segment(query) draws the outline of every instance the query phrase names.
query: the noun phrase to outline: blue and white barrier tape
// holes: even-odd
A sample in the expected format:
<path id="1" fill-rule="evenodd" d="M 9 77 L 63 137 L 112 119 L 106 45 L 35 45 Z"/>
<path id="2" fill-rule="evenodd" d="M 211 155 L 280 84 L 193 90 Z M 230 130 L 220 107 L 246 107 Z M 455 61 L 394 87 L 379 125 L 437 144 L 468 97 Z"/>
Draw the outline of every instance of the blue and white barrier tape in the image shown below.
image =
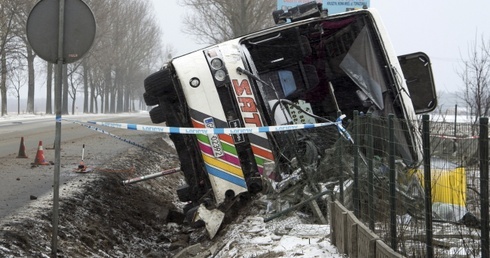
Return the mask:
<path id="1" fill-rule="evenodd" d="M 351 136 L 348 132 L 342 125 L 341 123 L 344 117 L 345 119 L 346 115 L 344 114 L 345 115 L 341 115 L 338 119 L 337 117 L 336 124 L 337 128 L 339 132 L 344 138 L 348 140 L 352 143 L 354 143 L 354 142 Z"/>
<path id="2" fill-rule="evenodd" d="M 132 141 L 113 134 L 97 127 L 90 125 L 85 124 L 82 122 L 81 122 L 73 120 L 62 119 L 65 121 L 71 122 L 85 127 L 98 132 L 109 135 L 110 136 L 117 139 L 132 145 L 146 150 L 149 151 L 154 152 L 160 155 L 164 155 L 162 153 L 155 151 L 137 143 Z"/>
<path id="3" fill-rule="evenodd" d="M 283 125 L 277 126 L 257 127 L 235 128 L 196 128 L 174 127 L 168 127 L 132 124 L 120 123 L 101 122 L 89 121 L 86 123 L 116 128 L 132 130 L 155 132 L 169 133 L 184 134 L 203 134 L 207 135 L 218 134 L 236 134 L 259 133 L 275 132 L 284 131 L 304 129 L 314 128 L 319 127 L 336 125 L 337 127 L 341 125 L 337 122 L 332 122 L 312 124 L 301 124 Z"/>
<path id="4" fill-rule="evenodd" d="M 342 115 L 341 117 L 337 118 L 336 122 L 328 122 L 312 124 L 297 124 L 273 126 L 237 128 L 197 128 L 175 127 L 169 127 L 133 124 L 122 123 L 102 122 L 90 121 L 77 123 L 82 123 L 91 124 L 115 128 L 150 132 L 154 132 L 180 134 L 202 134 L 206 135 L 221 134 L 229 134 L 227 135 L 238 134 L 263 133 L 295 130 L 315 128 L 327 126 L 336 126 L 340 134 L 352 143 L 353 141 L 349 133 L 342 127 L 342 120 L 346 115 Z"/>

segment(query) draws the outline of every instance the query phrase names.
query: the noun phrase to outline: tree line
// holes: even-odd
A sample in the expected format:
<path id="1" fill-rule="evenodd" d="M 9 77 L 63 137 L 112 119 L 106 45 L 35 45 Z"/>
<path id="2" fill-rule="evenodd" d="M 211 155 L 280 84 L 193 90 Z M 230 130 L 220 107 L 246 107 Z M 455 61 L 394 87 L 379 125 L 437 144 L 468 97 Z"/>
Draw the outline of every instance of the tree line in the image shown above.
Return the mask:
<path id="1" fill-rule="evenodd" d="M 62 114 L 75 113 L 75 104 L 78 93 L 83 91 L 83 113 L 107 113 L 128 112 L 136 109 L 135 105 L 140 102 L 143 90 L 143 79 L 164 62 L 164 58 L 169 56 L 170 47 L 162 47 L 161 38 L 162 34 L 154 16 L 151 2 L 144 0 L 86 0 L 85 2 L 93 11 L 97 25 L 96 36 L 91 50 L 80 60 L 71 64 L 64 65 L 62 89 Z M 26 24 L 30 12 L 38 0 L 0 0 L 0 41 L 1 79 L 0 84 L 1 106 L 1 116 L 7 115 L 7 94 L 14 95 L 18 100 L 17 106 L 19 112 L 21 88 L 27 83 L 27 113 L 35 113 L 34 104 L 36 92 L 41 87 L 36 87 L 36 82 L 44 81 L 46 93 L 46 114 L 54 113 L 53 106 L 54 65 L 37 57 L 28 42 L 26 32 Z M 40 74 L 46 78 L 36 78 Z"/>
<path id="2" fill-rule="evenodd" d="M 93 10 L 97 25 L 96 37 L 91 49 L 81 60 L 64 66 L 62 89 L 62 114 L 75 113 L 77 97 L 83 92 L 83 113 L 109 113 L 128 112 L 142 107 L 142 98 L 144 78 L 153 72 L 172 56 L 173 49 L 171 45 L 165 45 L 161 42 L 162 34 L 154 16 L 152 3 L 147 0 L 85 0 L 84 2 Z M 35 91 L 46 90 L 45 114 L 53 114 L 54 65 L 38 57 L 29 44 L 26 33 L 26 24 L 30 12 L 39 0 L 0 0 L 0 45 L 1 73 L 0 88 L 1 116 L 7 115 L 7 95 L 13 95 L 17 100 L 17 111 L 20 111 L 21 88 L 27 85 L 27 113 L 34 113 L 35 96 L 40 94 Z M 244 0 L 236 1 L 214 0 L 181 0 L 180 4 L 189 10 L 183 22 L 186 34 L 195 35 L 195 42 L 213 44 L 273 25 L 271 14 L 275 7 L 275 1 L 265 0 Z M 45 90 L 38 86 L 39 82 L 45 85 Z"/>
<path id="3" fill-rule="evenodd" d="M 64 70 L 62 93 L 62 114 L 75 113 L 75 103 L 78 92 L 83 92 L 83 113 L 107 113 L 126 112 L 137 109 L 135 102 L 142 106 L 143 79 L 153 72 L 172 56 L 173 49 L 171 45 L 165 45 L 161 42 L 162 34 L 154 16 L 150 0 L 84 0 L 94 13 L 97 24 L 96 39 L 90 52 L 78 62 L 67 65 Z M 35 90 L 40 90 L 35 83 L 41 81 L 45 82 L 46 100 L 46 113 L 53 113 L 53 66 L 37 57 L 28 42 L 25 28 L 28 15 L 38 0 L 0 0 L 0 106 L 1 116 L 7 115 L 7 94 L 17 97 L 17 110 L 20 110 L 20 98 L 21 88 L 27 84 L 27 113 L 34 113 Z M 195 43 L 214 44 L 274 25 L 271 14 L 276 7 L 276 1 L 264 0 L 178 0 L 188 11 L 182 22 L 184 26 L 184 33 L 195 36 Z M 468 48 L 467 58 L 463 58 L 462 65 L 458 72 L 463 84 L 460 97 L 477 116 L 488 116 L 490 111 L 490 100 L 488 86 L 490 72 L 489 53 L 489 44 L 482 37 L 481 41 L 475 40 Z M 35 78 L 40 75 L 46 78 Z M 72 104 L 69 108 L 69 99 Z"/>

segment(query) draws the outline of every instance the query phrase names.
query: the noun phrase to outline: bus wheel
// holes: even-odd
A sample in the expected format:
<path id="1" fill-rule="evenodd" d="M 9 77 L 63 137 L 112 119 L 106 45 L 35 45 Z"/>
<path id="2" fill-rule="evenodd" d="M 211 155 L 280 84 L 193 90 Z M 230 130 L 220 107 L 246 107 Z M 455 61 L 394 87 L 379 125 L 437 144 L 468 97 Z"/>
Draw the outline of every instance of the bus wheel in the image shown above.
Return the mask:
<path id="1" fill-rule="evenodd" d="M 149 114 L 152 122 L 152 123 L 157 124 L 158 124 L 162 123 L 166 121 L 165 113 L 162 107 L 161 106 L 157 106 L 150 110 Z"/>
<path id="2" fill-rule="evenodd" d="M 174 89 L 171 75 L 171 71 L 167 68 L 166 68 L 154 73 L 147 77 L 144 81 L 144 85 L 146 93 L 157 98 L 161 97 L 173 91 Z"/>
<path id="3" fill-rule="evenodd" d="M 144 101 L 147 106 L 154 106 L 159 104 L 159 102 L 158 98 L 145 92 L 143 95 L 143 97 Z"/>

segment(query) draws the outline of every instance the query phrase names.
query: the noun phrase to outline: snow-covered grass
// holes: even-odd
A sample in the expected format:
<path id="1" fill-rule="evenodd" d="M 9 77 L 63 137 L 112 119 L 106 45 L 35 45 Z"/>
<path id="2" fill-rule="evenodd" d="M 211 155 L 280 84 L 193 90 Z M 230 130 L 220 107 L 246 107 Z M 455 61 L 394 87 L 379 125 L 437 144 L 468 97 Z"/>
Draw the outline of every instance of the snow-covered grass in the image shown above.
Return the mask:
<path id="1" fill-rule="evenodd" d="M 139 112 L 128 113 L 106 114 L 98 113 L 100 114 L 85 113 L 73 114 L 75 115 L 68 114 L 62 115 L 62 119 L 69 119 L 90 118 L 121 117 L 138 115 L 145 116 L 149 119 L 148 111 L 137 111 Z M 10 113 L 0 117 L 0 122 L 12 122 L 25 120 L 44 119 L 51 119 L 55 120 L 55 115 L 53 114 L 38 113 L 34 114 L 24 114 Z"/>

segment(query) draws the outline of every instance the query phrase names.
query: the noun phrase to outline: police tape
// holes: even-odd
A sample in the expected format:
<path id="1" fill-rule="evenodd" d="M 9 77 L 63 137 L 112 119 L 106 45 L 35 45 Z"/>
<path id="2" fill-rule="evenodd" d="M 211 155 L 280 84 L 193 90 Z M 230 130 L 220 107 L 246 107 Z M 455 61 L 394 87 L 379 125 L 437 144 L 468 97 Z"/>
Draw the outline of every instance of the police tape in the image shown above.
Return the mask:
<path id="1" fill-rule="evenodd" d="M 64 119 L 63 120 L 81 124 L 87 126 L 83 124 L 91 124 L 114 128 L 150 132 L 154 132 L 176 134 L 195 134 L 193 135 L 202 134 L 206 135 L 225 134 L 230 134 L 228 135 L 239 134 L 264 133 L 288 131 L 315 128 L 329 126 L 336 126 L 339 133 L 346 139 L 353 142 L 352 138 L 346 129 L 342 125 L 342 120 L 346 115 L 342 115 L 334 122 L 327 122 L 311 124 L 296 124 L 273 126 L 256 127 L 234 128 L 199 128 L 177 127 L 169 127 L 121 123 L 105 122 L 89 121 L 83 122 Z"/>
<path id="2" fill-rule="evenodd" d="M 164 155 L 163 154 L 154 150 L 148 148 L 144 146 L 132 141 L 119 136 L 113 134 L 100 128 L 90 125 L 86 124 L 86 123 L 74 120 L 62 119 L 64 121 L 70 122 L 83 126 L 87 128 L 110 136 L 119 140 L 127 143 L 134 146 L 144 149 L 148 151 L 153 152 L 160 155 Z"/>
<path id="3" fill-rule="evenodd" d="M 352 143 L 354 143 L 353 139 L 352 138 L 348 132 L 342 125 L 342 121 L 346 116 L 347 115 L 342 115 L 336 119 L 336 125 L 340 135 L 342 135 L 344 138 Z"/>
<path id="4" fill-rule="evenodd" d="M 302 124 L 282 125 L 276 126 L 256 127 L 234 128 L 197 128 L 175 127 L 152 126 L 148 125 L 144 125 L 121 123 L 87 121 L 85 123 L 98 125 L 115 128 L 141 131 L 180 134 L 202 134 L 206 135 L 221 134 L 241 134 L 260 133 L 275 132 L 295 130 L 306 129 L 328 126 L 336 126 L 343 132 L 346 130 L 341 126 L 341 121 L 310 124 Z"/>
<path id="5" fill-rule="evenodd" d="M 184 127 L 174 127 L 158 126 L 144 125 L 132 124 L 118 123 L 102 122 L 88 121 L 85 123 L 98 125 L 115 128 L 133 130 L 140 131 L 164 133 L 187 134 L 236 134 L 259 133 L 263 133 L 287 131 L 305 129 L 327 126 L 335 125 L 339 126 L 337 122 L 333 122 L 313 124 L 305 124 L 283 125 L 271 126 L 253 127 L 231 128 L 206 128 Z"/>

